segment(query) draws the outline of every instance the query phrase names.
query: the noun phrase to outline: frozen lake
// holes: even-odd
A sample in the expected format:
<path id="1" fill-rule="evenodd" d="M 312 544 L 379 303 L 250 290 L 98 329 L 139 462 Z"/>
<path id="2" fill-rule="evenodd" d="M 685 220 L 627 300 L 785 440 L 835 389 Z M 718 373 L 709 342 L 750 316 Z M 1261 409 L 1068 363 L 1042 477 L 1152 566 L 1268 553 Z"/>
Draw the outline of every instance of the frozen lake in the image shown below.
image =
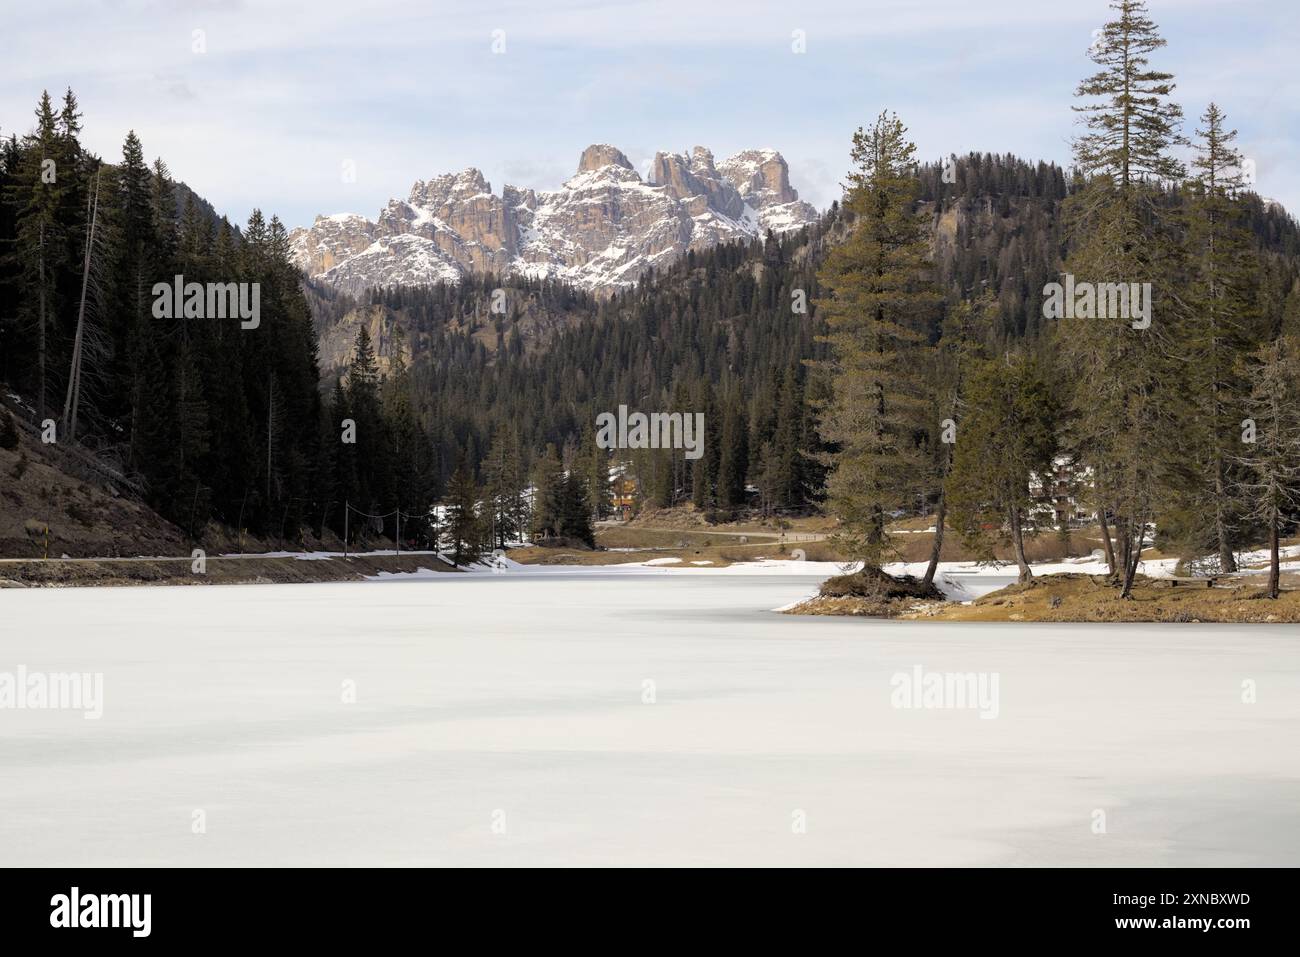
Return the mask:
<path id="1" fill-rule="evenodd" d="M 536 864 L 691 865 L 1294 865 L 1300 862 L 1300 637 L 1295 626 L 930 624 L 781 616 L 769 611 L 813 592 L 817 579 L 812 566 L 750 575 L 706 570 L 532 570 L 347 584 L 0 590 L 0 672 L 103 672 L 103 717 L 88 721 L 76 710 L 0 709 L 0 863 L 11 865 L 509 865 Z M 996 718 L 972 708 L 900 708 L 892 676 L 912 674 L 922 672 L 997 675 Z"/>

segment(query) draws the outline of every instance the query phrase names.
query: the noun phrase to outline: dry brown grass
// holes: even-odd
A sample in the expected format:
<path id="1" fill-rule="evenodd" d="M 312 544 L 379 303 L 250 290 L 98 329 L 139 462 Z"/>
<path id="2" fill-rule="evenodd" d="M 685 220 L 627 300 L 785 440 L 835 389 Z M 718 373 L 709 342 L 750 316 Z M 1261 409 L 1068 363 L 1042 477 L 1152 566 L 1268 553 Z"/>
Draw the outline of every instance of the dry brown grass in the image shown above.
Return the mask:
<path id="1" fill-rule="evenodd" d="M 612 565 L 640 562 L 653 558 L 679 554 L 678 552 L 656 551 L 643 551 L 615 552 L 600 550 L 577 550 L 539 547 L 535 546 L 522 548 L 508 549 L 507 555 L 510 559 L 524 565 L 578 565 L 589 566 Z"/>
<path id="2" fill-rule="evenodd" d="M 508 557 L 521 564 L 602 566 L 642 562 L 656 559 L 675 558 L 681 560 L 673 567 L 724 567 L 731 564 L 768 560 L 790 559 L 795 549 L 803 549 L 807 561 L 841 561 L 827 542 L 797 542 L 784 544 L 772 541 L 742 544 L 735 539 L 704 535 L 687 539 L 688 547 L 664 547 L 642 548 L 629 551 L 613 551 L 608 549 L 627 546 L 614 546 L 599 532 L 598 543 L 604 547 L 596 550 L 547 548 L 534 546 L 509 550 Z M 673 532 L 673 543 L 683 540 L 679 532 Z M 709 562 L 704 566 L 694 566 L 691 562 Z"/>
<path id="3" fill-rule="evenodd" d="M 1166 580 L 1138 578 L 1132 599 L 1121 599 L 1119 589 L 1099 576 L 1065 574 L 1038 577 L 1025 584 L 1012 585 L 965 605 L 946 602 L 917 608 L 904 617 L 951 621 L 1146 622 L 1221 622 L 1244 623 L 1300 622 L 1300 582 L 1288 581 L 1289 588 L 1275 601 L 1263 597 L 1263 581 L 1257 576 L 1233 580 L 1213 588 L 1183 584 L 1176 587 Z"/>
<path id="4" fill-rule="evenodd" d="M 824 533 L 834 529 L 835 520 L 825 515 L 797 516 L 772 516 L 766 519 L 750 518 L 740 521 L 708 524 L 703 513 L 690 502 L 676 507 L 662 509 L 646 508 L 628 523 L 627 528 L 658 529 L 688 529 L 708 531 L 750 533 L 778 537 L 784 530 L 787 534 Z"/>
<path id="5" fill-rule="evenodd" d="M 1025 584 L 1012 585 L 967 604 L 939 601 L 818 596 L 785 611 L 791 615 L 849 615 L 920 620 L 991 622 L 1153 622 L 1285 623 L 1300 622 L 1300 575 L 1284 576 L 1284 591 L 1276 601 L 1264 598 L 1261 579 L 1242 579 L 1212 588 L 1196 585 L 1171 585 L 1167 580 L 1139 578 L 1132 599 L 1120 599 L 1119 589 L 1102 578 L 1077 574 L 1041 576 Z"/>
<path id="6" fill-rule="evenodd" d="M 628 526 L 599 527 L 596 532 L 597 544 L 603 548 L 669 549 L 717 546 L 727 544 L 740 544 L 740 535 L 721 534 L 717 531 L 690 529 L 657 529 Z M 778 541 L 777 536 L 770 533 L 747 533 L 749 543 L 755 545 Z"/>

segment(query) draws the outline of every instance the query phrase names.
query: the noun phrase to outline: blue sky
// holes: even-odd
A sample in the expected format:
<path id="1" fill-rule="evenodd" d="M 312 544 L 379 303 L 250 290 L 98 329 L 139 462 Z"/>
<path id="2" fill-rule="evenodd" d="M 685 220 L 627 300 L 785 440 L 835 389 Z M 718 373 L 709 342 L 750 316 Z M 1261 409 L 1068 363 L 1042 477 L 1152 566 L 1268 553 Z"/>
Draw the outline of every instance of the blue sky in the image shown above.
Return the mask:
<path id="1" fill-rule="evenodd" d="M 841 193 L 851 132 L 887 107 L 901 114 L 925 159 L 977 148 L 1067 163 L 1074 126 L 1070 108 L 1074 86 L 1092 68 L 1084 53 L 1109 11 L 1104 0 L 948 0 L 773 3 L 762 0 L 474 2 L 143 0 L 18 5 L 7 0 L 0 49 L 0 133 L 28 130 L 39 90 L 75 88 L 85 113 L 84 142 L 114 160 L 127 129 L 135 128 L 147 151 L 238 222 L 256 205 L 292 226 L 309 224 L 316 214 L 349 211 L 373 216 L 392 195 L 404 197 L 413 181 L 472 165 L 481 168 L 498 194 L 504 184 L 553 189 L 574 172 L 581 149 L 596 141 L 616 144 L 641 170 L 655 151 L 708 146 L 719 159 L 748 146 L 780 149 L 802 197 L 822 208 Z M 1256 162 L 1258 191 L 1300 211 L 1300 31 L 1294 0 L 1150 0 L 1148 7 L 1170 45 L 1155 55 L 1155 65 L 1175 73 L 1189 128 L 1212 97 L 1226 110 L 1244 153 Z M 806 53 L 792 51 L 795 30 L 804 31 Z M 505 52 L 493 53 L 494 31 L 503 31 Z M 355 164 L 355 182 L 344 182 L 343 162 Z M 203 30 L 204 52 L 195 52 L 195 30 Z"/>

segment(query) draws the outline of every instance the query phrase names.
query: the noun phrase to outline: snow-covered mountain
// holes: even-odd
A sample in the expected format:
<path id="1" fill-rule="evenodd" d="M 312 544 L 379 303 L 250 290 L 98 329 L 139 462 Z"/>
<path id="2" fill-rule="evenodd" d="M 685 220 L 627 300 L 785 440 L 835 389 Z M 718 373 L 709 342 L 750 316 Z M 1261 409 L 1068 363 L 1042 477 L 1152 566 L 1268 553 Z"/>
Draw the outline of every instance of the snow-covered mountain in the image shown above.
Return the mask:
<path id="1" fill-rule="evenodd" d="M 745 150 L 716 165 L 711 152 L 697 145 L 690 156 L 658 152 L 644 181 L 621 151 L 609 145 L 594 145 L 583 151 L 576 174 L 553 193 L 506 186 L 499 197 L 475 168 L 414 183 L 406 200 L 392 199 L 374 221 L 353 213 L 318 217 L 310 228 L 294 230 L 290 237 L 296 262 L 310 274 L 356 294 L 369 286 L 457 281 L 466 271 L 506 273 L 563 280 L 602 293 L 633 284 L 647 268 L 666 266 L 689 249 L 704 249 L 724 241 L 796 229 L 814 220 L 818 213 L 790 185 L 786 160 L 774 149 Z"/>

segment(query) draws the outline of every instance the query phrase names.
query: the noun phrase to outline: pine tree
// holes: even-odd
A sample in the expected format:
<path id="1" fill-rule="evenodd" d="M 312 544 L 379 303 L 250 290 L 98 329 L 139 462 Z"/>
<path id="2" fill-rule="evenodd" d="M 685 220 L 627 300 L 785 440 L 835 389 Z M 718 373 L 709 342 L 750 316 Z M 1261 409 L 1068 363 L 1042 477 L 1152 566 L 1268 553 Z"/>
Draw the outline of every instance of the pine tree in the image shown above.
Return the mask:
<path id="1" fill-rule="evenodd" d="M 561 495 L 564 471 L 554 445 L 550 443 L 535 464 L 533 484 L 535 489 L 531 520 L 532 524 L 531 532 L 534 542 L 562 535 L 564 507 Z"/>
<path id="2" fill-rule="evenodd" d="M 1300 277 L 1293 281 L 1290 289 L 1285 298 L 1281 319 L 1277 334 L 1283 335 L 1296 339 L 1300 339 Z"/>
<path id="3" fill-rule="evenodd" d="M 156 158 L 152 168 L 150 184 L 150 201 L 155 231 L 156 253 L 164 261 L 159 264 L 165 268 L 171 265 L 177 254 L 179 242 L 178 231 L 177 208 L 174 187 L 168 168 L 161 158 Z"/>
<path id="4" fill-rule="evenodd" d="M 1223 113 L 1212 103 L 1201 118 L 1205 128 L 1197 130 L 1197 151 L 1191 165 L 1195 174 L 1190 189 L 1188 241 L 1191 279 L 1182 292 L 1187 318 L 1184 340 L 1187 362 L 1176 397 L 1180 414 L 1181 452 L 1174 460 L 1170 482 L 1193 552 L 1216 549 L 1220 572 L 1236 572 L 1234 548 L 1239 542 L 1241 501 L 1232 461 L 1239 435 L 1244 384 L 1236 367 L 1238 357 L 1249 349 L 1248 330 L 1256 317 L 1256 262 L 1236 194 L 1244 185 L 1240 173 L 1241 158 L 1233 144 L 1237 132 L 1225 128 Z"/>
<path id="5" fill-rule="evenodd" d="M 1283 523 L 1300 508 L 1300 344 L 1290 338 L 1281 338 L 1259 348 L 1245 364 L 1244 373 L 1250 380 L 1251 388 L 1246 407 L 1249 418 L 1243 423 L 1243 451 L 1237 458 L 1250 472 L 1242 487 L 1251 499 L 1250 516 L 1261 524 L 1267 532 L 1270 564 L 1266 593 L 1269 598 L 1278 598 L 1280 591 L 1280 566 L 1279 543 Z"/>
<path id="6" fill-rule="evenodd" d="M 591 518 L 597 522 L 607 517 L 611 507 L 611 487 L 609 451 L 599 447 L 591 430 L 585 430 L 583 436 L 580 457 L 584 477 L 587 484 L 587 491 L 591 506 Z"/>
<path id="7" fill-rule="evenodd" d="M 1032 486 L 1040 487 L 1039 500 L 1050 486 L 1056 447 L 1056 407 L 1054 397 L 1032 357 L 1010 352 L 999 358 L 973 361 L 963 400 L 965 411 L 958 426 L 947 495 L 952 523 L 966 545 L 982 560 L 993 561 L 996 542 L 1010 541 L 1022 583 L 1033 576 L 1024 550 L 1024 529 L 1036 500 Z M 989 535 L 989 527 L 1001 530 Z"/>
<path id="8" fill-rule="evenodd" d="M 816 303 L 829 328 L 825 339 L 835 356 L 829 365 L 833 395 L 822 411 L 819 427 L 822 438 L 838 450 L 827 460 L 831 468 L 827 484 L 828 506 L 840 521 L 836 538 L 844 550 L 868 569 L 878 571 L 890 546 L 884 523 L 889 512 L 916 504 L 924 468 L 918 436 L 924 433 L 927 389 L 921 359 L 927 347 L 928 326 L 938 299 L 928 288 L 929 266 L 926 224 L 913 206 L 918 187 L 913 146 L 906 138 L 906 129 L 897 117 L 883 112 L 871 127 L 854 134 L 852 156 L 855 166 L 844 208 L 854 217 L 850 237 L 830 252 L 818 279 L 831 294 Z"/>
<path id="9" fill-rule="evenodd" d="M 347 391 L 340 377 L 336 379 L 321 427 L 321 444 L 325 467 L 332 467 L 332 497 L 326 500 L 322 513 L 335 515 L 334 529 L 342 534 L 346 528 L 350 533 L 350 525 L 344 517 L 346 507 L 361 500 L 358 477 L 359 465 L 355 442 L 344 442 L 346 420 L 355 422 Z M 331 513 L 330 505 L 336 506 Z"/>
<path id="10" fill-rule="evenodd" d="M 777 406 L 774 434 L 769 457 L 770 476 L 769 485 L 772 504 L 780 510 L 798 509 L 806 504 L 808 493 L 807 465 L 805 455 L 807 448 L 807 413 L 802 386 L 795 366 L 788 366 L 784 374 Z"/>
<path id="11" fill-rule="evenodd" d="M 123 145 L 122 159 L 116 170 L 116 193 L 107 210 L 115 245 L 113 276 L 115 286 L 111 311 L 114 368 L 112 378 L 125 391 L 110 399 L 112 412 L 130 414 L 130 461 L 136 469 L 151 470 L 150 457 L 166 444 L 165 416 L 170 405 L 160 381 L 165 365 L 161 352 L 160 331 L 153 321 L 151 292 L 154 278 L 150 253 L 156 241 L 151 203 L 150 174 L 144 160 L 142 144 L 134 132 L 129 131 Z M 145 478 L 164 478 L 161 472 Z"/>
<path id="12" fill-rule="evenodd" d="M 1117 299 L 1066 311 L 1060 318 L 1060 339 L 1070 366 L 1079 372 L 1074 385 L 1073 445 L 1079 458 L 1093 469 L 1095 499 L 1101 519 L 1104 543 L 1122 587 L 1121 597 L 1129 598 L 1150 525 L 1159 506 L 1160 473 L 1176 450 L 1156 448 L 1172 436 L 1172 418 L 1166 393 L 1175 378 L 1169 366 L 1179 309 L 1174 293 L 1176 266 L 1168 224 L 1158 207 L 1156 187 L 1146 177 L 1177 178 L 1183 171 L 1167 151 L 1178 141 L 1179 108 L 1168 99 L 1173 89 L 1170 75 L 1149 69 L 1146 54 L 1164 45 L 1140 0 L 1115 0 L 1118 18 L 1106 25 L 1089 55 L 1102 69 L 1079 85 L 1077 96 L 1090 100 L 1075 108 L 1084 114 L 1087 132 L 1074 142 L 1078 167 L 1094 176 L 1087 187 L 1071 198 L 1069 208 L 1074 245 L 1065 272 L 1087 288 L 1151 288 L 1150 315 L 1134 320 L 1134 303 L 1125 311 Z M 1119 544 L 1113 548 L 1108 531 L 1113 523 Z"/>
<path id="13" fill-rule="evenodd" d="M 724 520 L 732 520 L 745 503 L 746 489 L 746 470 L 749 457 L 748 444 L 748 430 L 739 394 L 734 390 L 727 398 L 724 405 L 717 482 L 717 499 L 720 512 Z"/>
<path id="14" fill-rule="evenodd" d="M 482 466 L 485 485 L 484 498 L 491 535 L 496 547 L 503 548 L 510 542 L 519 540 L 524 532 L 523 517 L 524 475 L 518 441 L 513 431 L 506 424 L 500 423 L 494 435 L 489 453 Z"/>
<path id="15" fill-rule="evenodd" d="M 692 463 L 692 500 L 696 508 L 703 511 L 707 517 L 713 516 L 718 502 L 717 482 L 721 455 L 721 444 L 722 425 L 714 391 L 710 383 L 706 381 L 699 384 L 693 404 L 704 416 L 703 455 Z"/>
<path id="16" fill-rule="evenodd" d="M 356 471 L 355 505 L 366 510 L 387 511 L 386 489 L 388 477 L 387 434 L 380 407 L 380 379 L 371 337 L 366 325 L 362 324 L 358 329 L 347 378 L 347 405 L 355 427 L 354 459 Z"/>
<path id="17" fill-rule="evenodd" d="M 410 377 L 405 358 L 404 337 L 399 329 L 394 335 L 388 374 L 382 384 L 382 414 L 386 424 L 385 430 L 391 444 L 388 454 L 391 470 L 394 508 L 417 517 L 426 511 L 430 501 L 430 485 L 428 443 L 414 411 Z M 419 530 L 404 518 L 401 524 L 403 538 L 418 534 Z"/>
<path id="18" fill-rule="evenodd" d="M 1170 144 L 1177 141 L 1182 112 L 1180 107 L 1169 99 L 1174 89 L 1173 75 L 1149 69 L 1148 54 L 1167 45 L 1148 16 L 1144 0 L 1114 0 L 1110 5 L 1118 16 L 1105 24 L 1087 55 L 1101 68 L 1077 87 L 1076 97 L 1101 99 L 1073 107 L 1083 116 L 1088 132 L 1075 143 L 1076 162 L 1087 175 L 1108 175 L 1120 190 L 1127 193 L 1138 185 L 1139 179 L 1146 176 L 1172 181 L 1182 177 L 1181 165 L 1166 152 Z"/>
<path id="19" fill-rule="evenodd" d="M 977 302 L 963 301 L 957 304 L 945 324 L 934 357 L 934 387 L 932 398 L 930 445 L 932 452 L 930 459 L 931 480 L 938 488 L 931 553 L 921 582 L 927 586 L 933 583 L 941 558 L 947 522 L 949 477 L 953 467 L 952 442 L 948 433 L 966 409 L 967 378 L 984 354 L 982 347 L 993 305 L 987 293 Z"/>
<path id="20" fill-rule="evenodd" d="M 444 502 L 446 531 L 453 551 L 453 561 L 457 566 L 477 560 L 480 554 L 483 526 L 478 512 L 479 490 L 467 461 L 463 456 L 451 479 Z"/>
<path id="21" fill-rule="evenodd" d="M 27 139 L 8 199 L 17 207 L 15 236 L 11 255 L 18 268 L 20 313 L 36 333 L 36 403 L 38 418 L 44 420 L 49 390 L 49 374 L 52 363 L 51 342 L 55 332 L 55 318 L 59 310 L 58 273 L 67 263 L 66 231 L 61 213 L 72 169 L 59 170 L 58 161 L 64 156 L 57 127 L 58 121 L 48 92 L 43 92 L 36 111 L 37 128 Z"/>
<path id="22" fill-rule="evenodd" d="M 202 215 L 192 195 L 187 195 L 178 230 L 179 252 L 182 269 L 191 275 L 198 275 L 206 272 L 208 261 L 212 254 L 213 238 L 211 223 Z"/>
<path id="23" fill-rule="evenodd" d="M 591 521 L 591 507 L 587 485 L 582 476 L 575 471 L 569 471 L 559 479 L 556 498 L 559 505 L 559 534 L 562 538 L 580 541 L 590 548 L 595 548 L 594 532 Z"/>

